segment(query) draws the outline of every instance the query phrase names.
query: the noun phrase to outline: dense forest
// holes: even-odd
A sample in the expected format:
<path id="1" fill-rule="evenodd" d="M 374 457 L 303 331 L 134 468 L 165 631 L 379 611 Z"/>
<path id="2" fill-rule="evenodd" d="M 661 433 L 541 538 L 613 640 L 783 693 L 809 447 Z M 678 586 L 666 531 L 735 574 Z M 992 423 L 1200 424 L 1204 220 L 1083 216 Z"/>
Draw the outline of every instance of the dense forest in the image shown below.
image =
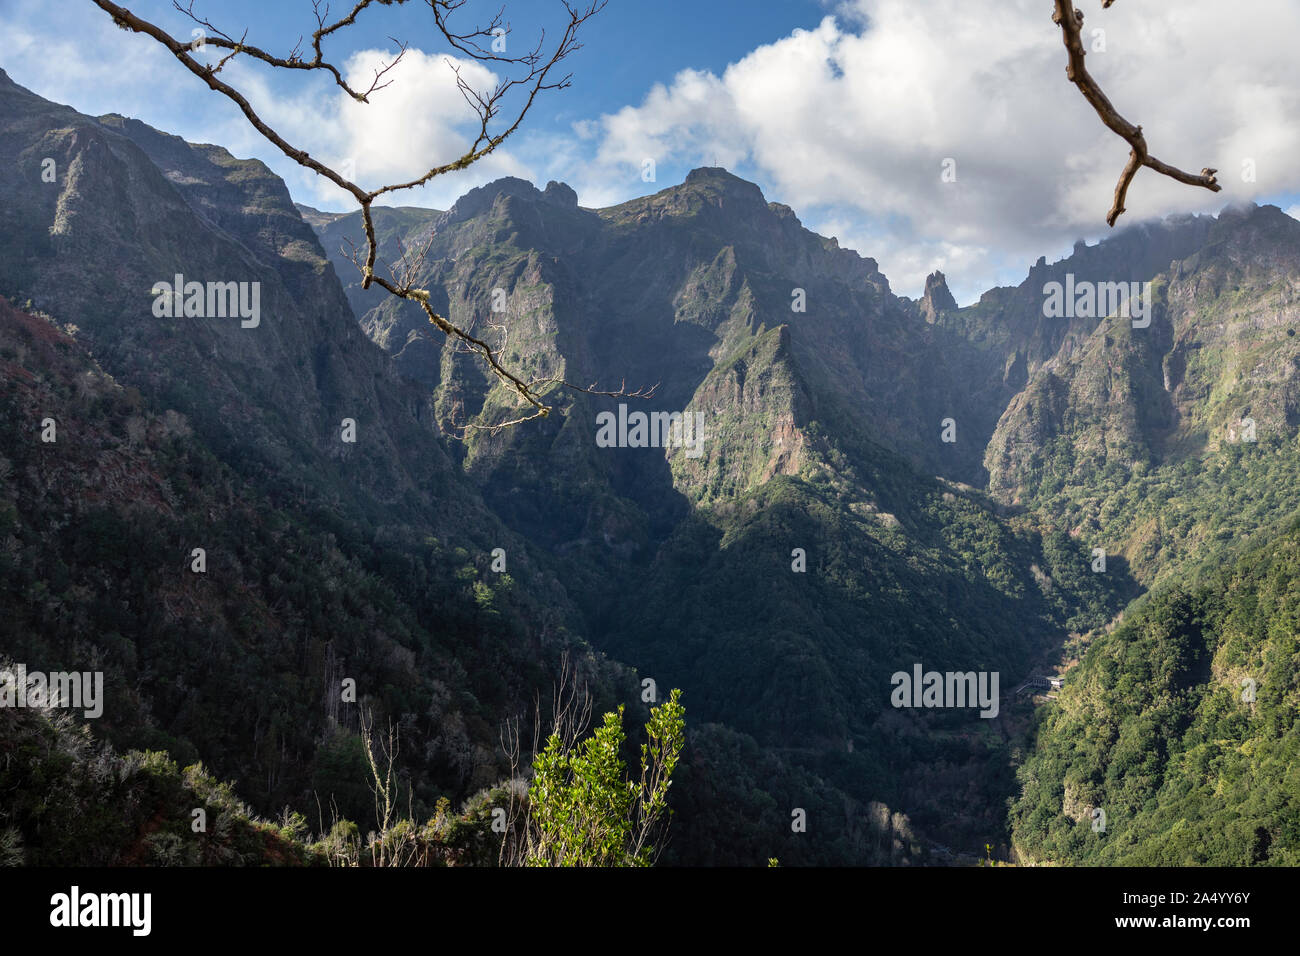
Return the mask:
<path id="1" fill-rule="evenodd" d="M 1300 521 L 1293 521 L 1285 532 L 1259 544 L 1194 585 L 1165 584 L 1128 613 L 1116 629 L 1097 636 L 1053 707 L 1039 711 L 1024 765 L 1017 771 L 1022 792 L 1010 809 L 1016 847 L 1030 860 L 1079 865 L 1170 866 L 1297 865 L 1300 861 L 1300 621 Z"/>

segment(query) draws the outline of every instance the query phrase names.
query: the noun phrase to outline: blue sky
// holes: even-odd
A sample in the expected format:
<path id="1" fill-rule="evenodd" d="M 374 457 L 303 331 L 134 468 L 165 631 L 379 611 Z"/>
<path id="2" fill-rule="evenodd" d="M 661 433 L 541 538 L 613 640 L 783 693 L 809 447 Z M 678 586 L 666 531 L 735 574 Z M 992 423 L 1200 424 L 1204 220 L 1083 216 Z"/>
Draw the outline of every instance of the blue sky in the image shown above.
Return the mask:
<path id="1" fill-rule="evenodd" d="M 757 47 L 801 27 L 813 29 L 834 5 L 820 0 L 784 0 L 778 3 L 757 3 L 752 0 L 711 0 L 689 4 L 677 2 L 638 3 L 614 0 L 582 31 L 583 48 L 569 62 L 575 86 L 545 105 L 533 118 L 533 125 L 565 126 L 576 120 L 613 112 L 629 103 L 639 102 L 653 83 L 670 81 L 682 68 L 709 69 L 719 72 Z M 233 35 L 232 25 L 249 27 L 249 40 L 267 48 L 287 49 L 290 44 L 272 42 L 277 38 L 292 39 L 308 35 L 315 26 L 309 0 L 196 0 L 195 11 Z M 354 26 L 324 43 L 326 52 L 391 46 L 390 36 L 430 49 L 429 11 L 422 2 L 365 12 Z M 516 0 L 505 4 L 512 37 L 524 42 L 537 37 L 539 30 L 559 23 L 559 4 L 545 0 Z M 192 23 L 172 10 L 171 0 L 148 0 L 124 5 L 182 35 Z M 474 11 L 494 12 L 503 4 L 494 2 L 467 5 L 460 22 L 474 20 Z M 335 0 L 331 11 L 337 15 L 352 6 L 351 0 Z M 105 16 L 87 3 L 80 4 L 86 18 Z M 277 88 L 290 89 L 296 78 L 285 76 Z"/>
<path id="2" fill-rule="evenodd" d="M 467 189 L 503 175 L 569 182 L 585 206 L 605 206 L 674 185 L 694 166 L 722 164 L 795 209 L 805 225 L 878 260 L 896 292 L 916 296 L 929 270 L 942 269 L 963 305 L 991 285 L 1017 283 L 1037 256 L 1060 257 L 1080 238 L 1093 241 L 1109 233 L 1103 219 L 1128 147 L 1105 129 L 1064 75 L 1064 52 L 1046 0 L 612 0 L 581 35 L 585 46 L 568 61 L 574 85 L 539 100 L 521 132 L 487 162 L 393 202 L 445 208 Z M 1154 155 L 1189 170 L 1215 165 L 1225 191 L 1215 195 L 1140 172 L 1122 223 L 1186 211 L 1216 212 L 1229 201 L 1272 202 L 1300 214 L 1300 101 L 1290 37 L 1300 34 L 1300 5 L 1290 0 L 1241 0 L 1231 14 L 1216 0 L 1184 0 L 1176 5 L 1121 4 L 1103 13 L 1099 0 L 1079 0 L 1092 47 L 1088 64 L 1123 114 L 1144 125 Z M 403 180 L 458 155 L 470 127 L 424 3 L 367 9 L 357 24 L 325 42 L 327 58 L 359 77 L 391 55 L 395 35 L 413 47 L 388 88 L 363 107 L 347 102 L 323 74 L 286 73 L 236 59 L 224 73 L 290 141 L 334 164 L 347 164 L 365 187 Z M 322 208 L 349 209 L 348 197 L 282 156 L 251 129 L 234 105 L 209 91 L 151 39 L 116 29 L 89 0 L 0 0 L 0 63 L 18 83 L 89 114 L 120 112 L 193 141 L 214 142 L 266 162 L 285 179 L 296 199 Z M 309 0 L 196 0 L 195 10 L 228 32 L 283 54 L 315 27 Z M 559 0 L 506 0 L 512 54 L 561 21 Z M 125 5 L 182 37 L 194 26 L 163 0 L 138 0 Z M 470 0 L 461 16 L 482 19 L 501 3 Z M 480 86 L 496 80 L 481 68 L 467 73 Z M 654 182 L 642 179 L 646 159 L 655 161 Z"/>

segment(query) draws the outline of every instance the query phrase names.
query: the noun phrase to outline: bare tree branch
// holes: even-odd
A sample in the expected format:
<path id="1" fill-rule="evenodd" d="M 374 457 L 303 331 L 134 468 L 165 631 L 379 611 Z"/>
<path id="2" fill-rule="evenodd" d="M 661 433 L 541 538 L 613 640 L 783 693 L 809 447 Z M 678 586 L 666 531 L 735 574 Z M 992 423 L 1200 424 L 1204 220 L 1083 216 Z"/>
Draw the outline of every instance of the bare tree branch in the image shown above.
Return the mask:
<path id="1" fill-rule="evenodd" d="M 1117 184 L 1112 206 L 1107 216 L 1107 224 L 1113 227 L 1119 216 L 1124 212 L 1127 190 L 1138 170 L 1145 166 L 1185 184 L 1204 187 L 1218 193 L 1221 189 L 1215 178 L 1217 170 L 1206 167 L 1198 174 L 1191 174 L 1163 162 L 1150 155 L 1141 127 L 1131 123 L 1121 116 L 1087 70 L 1084 61 L 1086 54 L 1081 35 L 1084 14 L 1074 8 L 1072 0 L 1054 0 L 1055 6 L 1053 21 L 1061 27 L 1065 46 L 1068 52 L 1067 78 L 1077 86 L 1105 124 L 1131 146 L 1131 153 Z M 1109 8 L 1115 0 L 1103 0 L 1103 8 Z"/>
<path id="2" fill-rule="evenodd" d="M 544 734 L 540 696 L 535 697 L 530 749 L 525 753 L 520 718 L 508 719 L 502 727 L 500 740 L 510 768 L 507 824 L 499 850 L 499 864 L 512 867 L 528 865 L 530 859 L 543 855 L 539 834 L 533 823 L 531 802 L 528 798 L 529 775 L 533 761 L 542 749 L 544 736 L 557 735 L 565 753 L 572 750 L 591 724 L 593 701 L 586 682 L 581 676 L 578 666 L 567 649 L 561 653 L 558 684 L 553 685 L 552 713 L 548 730 Z"/>
<path id="3" fill-rule="evenodd" d="M 546 56 L 544 31 L 536 47 L 521 55 L 505 56 L 496 41 L 510 32 L 502 9 L 485 25 L 458 33 L 449 20 L 468 0 L 423 0 L 432 12 L 437 31 L 456 50 L 474 60 L 523 69 L 523 74 L 502 80 L 489 92 L 477 92 L 464 80 L 459 67 L 448 61 L 459 90 L 479 120 L 479 128 L 471 145 L 459 158 L 433 166 L 413 180 L 366 190 L 288 141 L 262 119 L 243 94 L 216 76 L 233 57 L 243 54 L 277 68 L 327 71 L 354 100 L 367 104 L 369 95 L 390 85 L 384 78 L 401 60 L 408 46 L 396 40 L 398 55 L 379 69 L 365 92 L 350 86 L 338 68 L 324 59 L 321 41 L 355 22 L 359 14 L 373 4 L 402 5 L 409 0 L 359 0 L 346 16 L 327 24 L 328 6 L 317 0 L 312 2 L 317 28 L 311 35 L 312 59 L 304 59 L 299 51 L 302 41 L 284 58 L 247 43 L 246 31 L 238 40 L 194 12 L 192 0 L 185 6 L 174 0 L 173 7 L 202 28 L 202 41 L 184 42 L 111 0 L 91 0 L 123 28 L 154 38 L 211 89 L 235 102 L 255 129 L 285 155 L 350 193 L 360 206 L 365 237 L 364 257 L 353 256 L 366 290 L 375 283 L 394 296 L 419 303 L 431 325 L 482 358 L 492 373 L 532 411 L 513 420 L 485 425 L 465 425 L 456 437 L 463 438 L 470 428 L 492 432 L 548 415 L 551 409 L 542 398 L 542 390 L 555 384 L 582 393 L 612 397 L 649 398 L 657 386 L 649 389 L 605 391 L 579 386 L 557 377 L 525 381 L 501 363 L 498 350 L 432 309 L 429 292 L 413 285 L 433 237 L 413 259 L 404 253 L 390 280 L 375 274 L 378 245 L 372 215 L 372 205 L 379 196 L 424 185 L 438 176 L 466 168 L 494 151 L 519 128 L 540 93 L 568 88 L 572 74 L 556 75 L 556 65 L 582 47 L 577 38 L 580 27 L 604 8 L 608 0 L 590 0 L 580 8 L 561 0 L 569 19 L 558 42 Z M 215 64 L 202 63 L 193 55 L 203 44 L 230 51 Z M 498 122 L 509 96 L 517 90 L 522 100 L 507 126 Z"/>
<path id="4" fill-rule="evenodd" d="M 173 0 L 173 7 L 199 25 L 205 32 L 203 44 L 233 51 L 212 72 L 218 72 L 228 59 L 241 52 L 275 67 L 302 70 L 326 70 L 332 74 L 337 85 L 359 102 L 368 103 L 368 95 L 389 85 L 378 81 L 402 58 L 406 45 L 398 43 L 400 51 L 398 57 L 377 72 L 371 86 L 363 93 L 348 86 L 338 68 L 324 60 L 320 44 L 322 39 L 341 28 L 355 23 L 357 14 L 375 0 L 361 0 L 349 15 L 326 27 L 324 20 L 328 6 L 322 11 L 321 0 L 311 0 L 319 29 L 312 34 L 312 47 L 316 57 L 307 62 L 300 57 L 297 46 L 284 58 L 274 56 L 257 47 L 245 44 L 246 32 L 238 43 L 206 19 L 200 17 L 193 12 L 194 0 L 182 7 L 179 0 Z M 407 0 L 395 0 L 403 4 Z"/>
<path id="5" fill-rule="evenodd" d="M 91 0 L 98 6 L 110 14 L 116 24 L 124 28 L 150 36 L 167 48 L 183 65 L 215 91 L 225 95 L 238 105 L 254 128 L 290 158 L 328 179 L 349 192 L 364 205 L 368 205 L 371 198 L 368 193 L 333 170 L 311 157 L 303 150 L 295 148 L 260 118 L 243 95 L 216 77 L 214 67 L 201 63 L 192 56 L 191 45 L 177 40 L 155 25 L 138 17 L 129 10 L 107 0 Z"/>

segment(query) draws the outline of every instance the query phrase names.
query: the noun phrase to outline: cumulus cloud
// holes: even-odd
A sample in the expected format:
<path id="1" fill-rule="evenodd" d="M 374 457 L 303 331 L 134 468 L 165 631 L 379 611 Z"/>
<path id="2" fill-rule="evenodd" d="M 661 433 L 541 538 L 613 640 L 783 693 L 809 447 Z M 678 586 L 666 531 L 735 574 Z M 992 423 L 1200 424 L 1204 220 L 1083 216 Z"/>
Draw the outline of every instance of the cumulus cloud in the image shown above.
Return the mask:
<path id="1" fill-rule="evenodd" d="M 537 116 L 501 150 L 467 170 L 390 198 L 392 203 L 446 208 L 468 189 L 503 175 L 570 181 L 585 206 L 606 206 L 667 184 L 693 165 L 724 165 L 760 183 L 770 198 L 792 206 L 806 224 L 878 260 L 897 291 L 917 295 L 927 272 L 942 268 L 963 303 L 995 282 L 1016 282 L 1036 256 L 1067 253 L 1075 239 L 1107 235 L 1104 217 L 1129 147 L 1106 129 L 1064 75 L 1065 53 L 1045 0 L 846 0 L 818 25 L 761 46 L 719 72 L 691 69 L 651 88 L 639 103 L 559 129 Z M 1230 201 L 1274 198 L 1289 207 L 1300 192 L 1300 98 L 1291 46 L 1300 30 L 1300 5 L 1291 0 L 1250 0 L 1230 9 L 1219 0 L 1181 0 L 1177 4 L 1123 3 L 1103 12 L 1099 0 L 1079 0 L 1090 45 L 1089 66 L 1123 115 L 1142 124 L 1154 155 L 1183 168 L 1217 167 L 1223 193 L 1185 187 L 1144 169 L 1137 175 L 1121 225 L 1174 212 L 1217 210 Z M 84 0 L 5 0 L 4 65 L 19 83 L 88 113 L 122 112 L 194 141 L 221 143 L 237 155 L 260 157 L 285 178 L 295 198 L 326 208 L 352 209 L 350 196 L 281 155 L 252 129 L 234 104 L 207 90 L 155 43 L 114 28 L 107 17 L 86 15 Z M 413 49 L 369 105 L 355 104 L 323 75 L 285 75 L 240 58 L 225 69 L 275 128 L 311 154 L 351 169 L 364 187 L 407 180 L 460 155 L 476 133 L 475 117 L 458 92 L 446 57 Z M 342 66 L 362 86 L 391 53 L 367 48 L 351 53 Z M 498 79 L 482 64 L 461 62 L 464 77 L 478 89 L 491 88 Z M 658 164 L 658 185 L 640 178 L 646 158 Z M 944 160 L 954 163 L 956 181 L 943 182 Z"/>
<path id="2" fill-rule="evenodd" d="M 43 96 L 92 115 L 118 111 L 191 141 L 221 144 L 237 156 L 261 158 L 285 179 L 295 199 L 337 209 L 355 208 L 353 197 L 285 156 L 253 129 L 235 104 L 205 87 L 154 40 L 121 30 L 97 10 L 87 11 L 84 0 L 5 0 L 3 64 L 15 80 Z M 474 90 L 489 91 L 500 78 L 480 63 L 411 49 L 385 78 L 391 85 L 371 95 L 369 104 L 357 104 L 324 75 L 275 71 L 247 58 L 232 60 L 221 73 L 286 140 L 331 165 L 346 167 L 367 188 L 415 179 L 434 166 L 454 160 L 465 152 L 478 132 L 478 119 L 457 88 L 453 66 Z M 465 171 L 438 177 L 430 186 L 391 195 L 390 203 L 447 208 L 468 189 L 505 175 L 532 176 L 532 168 L 505 147 Z M 392 60 L 393 51 L 366 49 L 352 52 L 339 66 L 353 87 L 368 88 L 374 71 Z M 172 19 L 163 22 L 178 35 L 187 36 L 188 22 Z M 216 60 L 221 54 L 213 49 L 207 59 Z"/>
<path id="3" fill-rule="evenodd" d="M 410 47 L 399 63 L 383 77 L 388 86 L 370 95 L 368 103 L 358 103 L 337 87 L 321 79 L 289 96 L 279 86 L 271 87 L 255 63 L 242 63 L 236 74 L 236 84 L 247 93 L 262 117 L 289 140 L 367 189 L 414 180 L 433 167 L 456 160 L 470 148 L 479 132 L 479 119 L 457 88 L 453 66 L 474 91 L 491 91 L 500 78 L 479 62 L 426 53 Z M 532 169 L 504 147 L 475 163 L 470 169 L 437 177 L 426 186 L 391 194 L 389 203 L 447 208 L 468 189 L 503 176 L 532 177 Z M 309 172 L 292 170 L 287 173 L 294 195 L 311 195 L 332 208 L 352 208 L 356 201 L 332 183 Z M 374 74 L 393 61 L 393 51 L 370 49 L 353 52 L 340 67 L 353 89 L 368 89 Z M 226 137 L 254 149 L 256 133 L 245 125 L 228 129 Z M 286 174 L 278 160 L 277 171 Z"/>
<path id="4" fill-rule="evenodd" d="M 1064 74 L 1065 50 L 1044 0 L 853 0 L 817 26 L 756 49 L 721 74 L 688 70 L 650 91 L 643 102 L 600 119 L 596 161 L 579 181 L 584 202 L 618 193 L 643 158 L 684 165 L 721 164 L 752 172 L 773 198 L 793 206 L 809 224 L 876 258 L 899 291 L 917 293 L 927 272 L 940 267 L 967 296 L 1047 250 L 1068 248 L 1075 238 L 1105 235 L 1104 217 L 1129 147 L 1106 129 Z M 1083 2 L 1089 67 L 1122 114 L 1143 127 L 1154 156 L 1183 168 L 1217 167 L 1225 190 L 1218 195 L 1180 185 L 1144 169 L 1136 179 L 1122 224 L 1183 210 L 1217 210 L 1229 201 L 1293 192 L 1300 186 L 1300 109 L 1291 39 L 1300 31 L 1300 6 L 1289 0 L 1255 0 L 1230 12 L 1217 0 L 1182 0 L 1177 5 L 1122 4 L 1103 12 L 1099 3 Z M 943 161 L 951 159 L 956 181 L 942 181 Z"/>

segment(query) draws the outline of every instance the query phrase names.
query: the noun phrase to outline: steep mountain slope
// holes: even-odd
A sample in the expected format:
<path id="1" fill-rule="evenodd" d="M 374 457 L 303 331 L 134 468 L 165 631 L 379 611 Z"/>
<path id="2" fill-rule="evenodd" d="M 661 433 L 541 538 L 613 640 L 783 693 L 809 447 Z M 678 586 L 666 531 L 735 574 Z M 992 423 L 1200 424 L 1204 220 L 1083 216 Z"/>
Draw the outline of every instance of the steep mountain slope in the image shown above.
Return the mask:
<path id="1" fill-rule="evenodd" d="M 1198 587 L 1163 587 L 1120 627 L 1098 639 L 1061 693 L 1059 705 L 1044 712 L 1036 733 L 1036 746 L 1019 774 L 1023 791 L 1012 812 L 1015 843 L 1029 858 L 1089 865 L 1298 865 L 1300 856 L 1300 649 L 1297 645 L 1300 605 L 1300 522 L 1219 571 Z"/>
<path id="2" fill-rule="evenodd" d="M 532 539 L 547 541 L 582 600 L 596 644 L 651 673 L 695 690 L 706 716 L 753 735 L 769 753 L 827 776 L 823 785 L 886 799 L 929 828 L 933 774 L 909 778 L 918 757 L 906 740 L 875 747 L 897 714 L 882 706 L 881 678 L 918 657 L 961 668 L 975 646 L 982 666 L 1015 668 L 1063 643 L 1036 642 L 1005 622 L 1037 620 L 1030 635 L 1067 625 L 1082 633 L 1101 624 L 1131 590 L 1129 564 L 1148 582 L 1222 559 L 1229 543 L 1284 519 L 1297 499 L 1294 394 L 1295 223 L 1270 206 L 1134 226 L 1051 265 L 1040 259 L 1019 288 L 991 290 L 973 307 L 958 309 L 937 273 L 919 303 L 896 298 L 872 264 L 802 230 L 787 208 L 764 204 L 755 187 L 718 170 L 696 170 L 683 185 L 609 210 L 577 209 L 567 188 L 506 180 L 475 190 L 447 214 L 397 210 L 386 226 L 386 248 L 430 248 L 420 277 L 442 307 L 502 336 L 509 355 L 535 375 L 661 383 L 655 408 L 700 410 L 710 430 L 701 455 L 593 448 L 597 414 L 614 404 L 556 394 L 563 412 L 537 428 L 472 439 L 465 463 L 505 519 Z M 445 347 L 436 372 L 410 342 L 437 344 L 420 313 L 387 301 L 360 316 L 369 334 L 405 360 L 404 373 L 443 390 L 438 411 L 446 421 L 491 421 L 506 409 L 477 369 Z M 1152 321 L 1135 328 L 1128 315 L 1051 313 L 1044 300 L 1052 282 L 1072 287 L 1149 283 Z M 917 468 L 984 484 L 1020 517 L 1007 524 L 973 489 L 925 480 Z M 808 579 L 789 571 L 793 550 L 802 546 L 815 563 Z M 1256 409 L 1257 442 L 1235 444 L 1239 421 Z M 1094 547 L 1107 551 L 1107 574 L 1088 573 Z M 336 240 L 357 229 L 344 215 L 327 224 Z M 937 442 L 946 417 L 955 419 L 956 443 Z M 831 758 L 840 740 L 856 753 Z M 794 310 L 800 289 L 808 312 Z"/>
<path id="3" fill-rule="evenodd" d="M 164 747 L 184 763 L 200 757 L 262 812 L 314 805 L 313 790 L 364 824 L 372 810 L 356 733 L 362 707 L 400 723 L 417 810 L 495 782 L 503 771 L 498 725 L 551 685 L 564 649 L 576 651 L 600 701 L 610 704 L 621 671 L 590 655 L 568 625 L 577 620 L 558 582 L 539 571 L 528 546 L 496 519 L 444 450 L 422 392 L 405 382 L 357 328 L 333 272 L 279 180 L 258 163 L 238 161 L 216 147 L 194 146 L 117 116 L 96 120 L 42 100 L 0 74 L 0 192 L 5 222 L 0 290 L 41 316 L 0 308 L 5 419 L 0 464 L 4 464 L 4 611 L 0 651 L 37 669 L 104 667 L 109 701 L 97 730 L 119 747 Z M 237 316 L 156 316 L 152 285 L 178 273 L 198 281 L 258 283 L 262 314 L 247 328 Z M 508 575 L 489 569 L 494 547 L 509 555 Z M 355 702 L 342 700 L 343 681 L 355 681 Z M 356 442 L 344 441 L 344 418 L 354 420 Z M 204 549 L 205 570 L 194 571 L 194 548 Z M 58 433 L 43 441 L 47 418 Z"/>
<path id="4" fill-rule="evenodd" d="M 548 686 L 565 640 L 525 623 L 540 612 L 512 577 L 489 573 L 486 559 L 450 542 L 360 525 L 275 497 L 216 457 L 183 414 L 151 406 L 136 388 L 124 388 L 96 364 L 73 338 L 0 302 L 0 405 L 9 428 L 0 447 L 0 578 L 0 647 L 6 657 L 40 671 L 103 669 L 106 700 L 94 730 L 122 748 L 165 749 L 183 764 L 203 759 L 221 776 L 241 781 L 241 795 L 269 812 L 289 803 L 305 808 L 310 789 L 335 798 L 349 817 L 365 822 L 370 801 L 355 734 L 362 707 L 403 721 L 416 800 L 430 808 L 442 794 L 457 797 L 496 782 L 503 770 L 496 737 L 502 715 L 524 709 L 535 690 Z M 343 701 L 343 680 L 355 681 L 355 704 Z M 203 571 L 195 571 L 195 547 L 203 549 Z"/>
<path id="5" fill-rule="evenodd" d="M 719 169 L 698 169 L 681 186 L 607 210 L 581 210 L 571 189 L 555 182 L 542 191 L 519 179 L 503 179 L 470 192 L 445 213 L 407 209 L 382 210 L 377 217 L 381 262 L 396 263 L 402 251 L 429 246 L 418 280 L 434 293 L 433 303 L 485 335 L 509 331 L 504 350 L 537 375 L 566 373 L 571 381 L 658 385 L 659 406 L 681 410 L 703 386 L 708 392 L 741 388 L 752 348 L 764 364 L 772 351 L 759 341 L 784 326 L 795 332 L 777 363 L 795 364 L 804 397 L 791 393 L 773 411 L 793 422 L 813 399 L 853 427 L 929 470 L 967 481 L 977 478 L 982 447 L 940 442 L 941 419 L 969 407 L 973 379 L 964 364 L 984 359 L 961 338 L 920 319 L 915 304 L 893 296 L 875 263 L 804 229 L 788 207 L 766 202 L 757 187 Z M 455 392 L 439 406 L 443 420 L 461 424 L 482 409 L 490 379 L 441 342 L 416 306 L 359 290 L 358 275 L 344 252 L 360 235 L 357 214 L 332 218 L 320 234 L 367 332 L 393 354 L 407 377 Z M 739 474 L 706 456 L 698 480 L 710 475 L 722 494 L 744 489 Z M 775 451 L 764 440 L 760 468 L 789 471 L 792 453 Z M 444 354 L 435 368 L 425 350 L 405 351 L 418 339 L 431 340 Z M 988 410 L 990 431 L 1002 404 Z"/>
<path id="6" fill-rule="evenodd" d="M 1293 513 L 1300 481 L 1295 452 L 1300 400 L 1300 224 L 1273 206 L 1230 209 L 1209 223 L 1197 248 L 1151 277 L 1154 311 L 1149 328 L 1135 328 L 1123 317 L 1106 318 L 1090 331 L 1071 332 L 1054 355 L 1030 374 L 1026 388 L 1009 403 L 985 456 L 992 494 L 1044 513 L 1063 515 L 1072 529 L 1112 552 L 1124 554 L 1144 583 L 1182 571 L 1226 542 L 1276 524 Z"/>
<path id="7" fill-rule="evenodd" d="M 350 484 L 360 508 L 419 494 L 427 505 L 445 498 L 450 465 L 436 442 L 420 439 L 421 396 L 403 386 L 351 323 L 339 322 L 347 308 L 311 231 L 296 213 L 282 182 L 259 163 L 236 160 L 219 147 L 196 147 L 118 116 L 95 120 L 42 100 L 2 77 L 0 103 L 6 132 L 2 153 L 6 212 L 17 228 L 6 231 L 1 286 L 15 299 L 74 322 L 88 345 L 112 371 L 149 394 L 161 396 L 219 442 L 278 472 L 289 461 L 303 463 L 293 476 L 312 484 L 318 493 L 337 483 Z M 197 315 L 157 317 L 153 287 L 180 274 L 188 281 L 247 283 L 250 295 L 256 284 L 260 314 L 254 319 Z M 349 449 L 340 439 L 343 418 L 356 419 L 360 440 Z M 44 161 L 52 160 L 55 182 L 41 181 Z"/>
<path id="8" fill-rule="evenodd" d="M 1026 280 L 1016 287 L 998 287 L 985 292 L 975 305 L 961 309 L 936 310 L 936 322 L 960 332 L 964 338 L 998 355 L 1016 392 L 1023 388 L 1029 377 L 1076 338 L 1092 334 L 1100 318 L 1077 314 L 1048 319 L 1044 309 L 1044 287 L 1051 282 L 1064 283 L 1069 274 L 1077 284 L 1149 281 L 1168 268 L 1171 262 L 1191 255 L 1205 243 L 1215 219 L 1207 216 L 1174 216 L 1160 222 L 1139 223 L 1121 229 L 1095 245 L 1077 242 L 1071 255 L 1049 265 L 1043 256 L 1029 269 Z"/>
<path id="9" fill-rule="evenodd" d="M 1006 522 L 978 490 L 926 472 L 974 476 L 983 452 L 966 431 L 977 409 L 990 433 L 1002 407 L 1001 361 L 923 314 L 924 307 L 894 296 L 875 264 L 803 229 L 789 208 L 765 202 L 757 186 L 708 168 L 653 196 L 606 210 L 582 210 L 568 187 L 502 180 L 469 193 L 444 214 L 397 210 L 379 221 L 381 258 L 428 245 L 417 280 L 437 307 L 501 345 L 506 358 L 533 377 L 637 386 L 658 383 L 654 399 L 624 402 L 553 390 L 557 413 L 523 428 L 469 435 L 463 463 L 505 522 L 545 546 L 584 612 L 593 644 L 664 684 L 684 687 L 698 717 L 748 735 L 795 780 L 808 773 L 853 809 L 834 809 L 836 835 L 869 854 L 869 801 L 904 810 L 921 832 L 971 846 L 997 824 L 999 796 L 956 817 L 932 766 L 958 766 L 947 785 L 994 792 L 1010 780 L 1001 736 L 977 732 L 969 717 L 900 714 L 889 705 L 891 675 L 920 661 L 942 669 L 998 671 L 1010 682 L 1073 630 L 1099 625 L 1120 608 L 1128 586 L 1123 574 L 1089 576 L 1086 550 L 1065 538 L 1046 545 L 1036 533 Z M 513 410 L 473 360 L 441 341 L 411 305 L 378 298 L 359 320 L 409 377 L 437 390 L 439 417 L 451 426 L 499 421 Z M 684 411 L 702 416 L 706 438 L 698 449 L 604 448 L 596 439 L 600 413 L 619 413 Z M 356 217 L 342 216 L 318 227 L 340 276 L 356 274 L 343 252 L 358 237 Z M 941 422 L 958 416 L 958 442 L 941 441 Z M 947 307 L 952 298 L 936 277 L 928 301 Z M 691 837 L 725 854 L 700 828 Z M 425 359 L 431 346 L 441 350 L 436 369 Z"/>

